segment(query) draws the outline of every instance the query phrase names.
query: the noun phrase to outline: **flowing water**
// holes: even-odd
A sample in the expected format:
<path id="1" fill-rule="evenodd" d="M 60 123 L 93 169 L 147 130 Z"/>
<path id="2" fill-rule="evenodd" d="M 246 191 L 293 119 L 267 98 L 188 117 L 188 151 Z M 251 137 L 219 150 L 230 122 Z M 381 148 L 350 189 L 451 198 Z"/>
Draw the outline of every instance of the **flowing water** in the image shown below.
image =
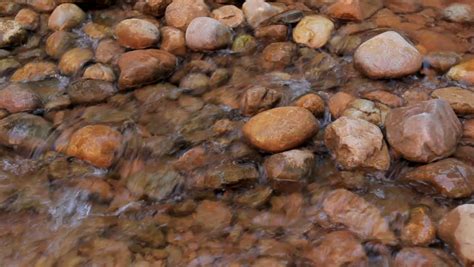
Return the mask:
<path id="1" fill-rule="evenodd" d="M 277 107 L 290 105 L 303 94 L 316 93 L 326 101 L 338 91 L 358 95 L 375 90 L 387 90 L 406 99 L 428 96 L 433 89 L 455 84 L 426 64 L 419 73 L 395 80 L 371 80 L 364 77 L 352 66 L 352 54 L 357 45 L 383 31 L 394 29 L 430 51 L 455 52 L 468 58 L 474 50 L 473 24 L 452 22 L 439 15 L 446 4 L 437 6 L 436 1 L 420 1 L 413 11 L 395 13 L 385 8 L 363 22 L 344 22 L 337 19 L 333 39 L 322 49 L 312 49 L 300 46 L 291 63 L 283 68 L 267 68 L 262 65 L 260 56 L 264 48 L 275 40 L 258 38 L 256 51 L 245 55 L 229 49 L 206 53 L 188 53 L 180 57 L 178 67 L 174 74 L 161 82 L 132 90 L 120 91 L 102 101 L 62 106 L 54 109 L 38 108 L 31 113 L 48 121 L 51 126 L 33 125 L 27 119 L 1 123 L 0 139 L 3 145 L 0 149 L 0 266 L 313 266 L 311 253 L 327 234 L 347 227 L 329 221 L 322 207 L 322 199 L 333 190 L 346 187 L 377 207 L 399 240 L 411 212 L 419 207 L 425 209 L 433 222 L 437 222 L 451 209 L 461 204 L 474 203 L 472 198 L 449 199 L 427 192 L 420 192 L 397 180 L 400 175 L 417 164 L 393 157 L 391 167 L 387 172 L 361 171 L 342 171 L 324 145 L 323 130 L 300 147 L 315 154 L 310 174 L 292 185 L 275 185 L 268 177 L 262 162 L 271 155 L 254 148 L 242 136 L 241 127 L 249 118 L 240 112 L 240 97 L 249 86 L 258 85 L 272 88 L 282 95 Z M 108 125 L 123 134 L 122 142 L 110 168 L 102 168 L 62 153 L 72 133 L 84 125 Z M 93 21 L 111 28 L 124 18 L 144 16 L 133 10 L 133 1 L 119 1 L 111 6 L 98 8 L 93 5 L 80 6 L 88 13 L 86 21 L 72 31 L 76 36 L 74 46 L 96 50 L 100 40 L 85 33 L 84 26 Z M 47 13 L 42 13 L 39 30 L 29 33 L 29 43 L 4 50 L 1 57 L 15 59 L 22 65 L 32 61 L 45 60 L 58 63 L 44 52 L 45 40 L 51 33 L 44 24 Z M 413 246 L 403 240 L 394 245 L 372 240 L 360 240 L 367 257 L 349 266 L 393 266 L 395 255 L 403 248 Z M 27 82 L 23 84 L 38 93 L 44 105 L 67 94 L 68 85 L 81 78 L 81 74 L 67 76 L 58 73 L 41 81 Z M 223 79 L 200 94 L 179 86 L 181 80 L 190 73 L 215 74 L 218 70 L 225 74 Z M 283 1 L 278 1 L 306 14 L 314 13 L 324 1 Z M 437 237 L 426 246 L 444 251 L 458 264 L 452 250 Z M 325 112 L 318 117 L 322 130 L 333 120 L 326 104 Z M 286 23 L 289 34 L 298 21 L 280 19 L 276 23 Z M 248 26 L 234 29 L 234 36 L 253 32 Z M 5 72 L 0 83 L 3 88 L 9 85 L 11 72 Z M 313 11 L 304 9 L 299 4 L 314 5 Z M 240 7 L 243 1 L 229 1 Z M 117 75 L 119 71 L 116 65 L 110 64 Z M 220 5 L 210 1 L 214 8 Z M 155 17 L 163 23 L 165 18 Z"/>

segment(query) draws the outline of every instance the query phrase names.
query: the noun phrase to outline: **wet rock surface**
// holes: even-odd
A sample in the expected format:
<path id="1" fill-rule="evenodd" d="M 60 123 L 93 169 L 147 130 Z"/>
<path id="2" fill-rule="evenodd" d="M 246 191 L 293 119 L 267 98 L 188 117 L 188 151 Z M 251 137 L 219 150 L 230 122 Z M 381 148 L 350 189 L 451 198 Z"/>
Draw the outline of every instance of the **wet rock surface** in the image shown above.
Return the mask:
<path id="1" fill-rule="evenodd" d="M 420 162 L 431 162 L 435 160 L 447 157 L 453 153 L 461 135 L 462 131 L 461 125 L 459 120 L 452 109 L 446 101 L 442 100 L 430 100 L 406 107 L 394 109 L 387 115 L 385 124 L 387 131 L 387 139 L 391 146 L 404 157 L 409 160 Z"/>
<path id="2" fill-rule="evenodd" d="M 465 0 L 75 0 L 0 0 L 0 266 L 465 266 L 472 265 L 472 220 L 474 145 L 473 100 L 473 4 Z"/>

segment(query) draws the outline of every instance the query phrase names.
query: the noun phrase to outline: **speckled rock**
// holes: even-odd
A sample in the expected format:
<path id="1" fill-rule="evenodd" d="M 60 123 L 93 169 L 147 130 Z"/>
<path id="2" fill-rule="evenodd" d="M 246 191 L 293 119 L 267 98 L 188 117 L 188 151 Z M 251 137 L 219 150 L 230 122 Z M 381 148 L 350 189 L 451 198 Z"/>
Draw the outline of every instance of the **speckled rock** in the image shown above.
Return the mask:
<path id="1" fill-rule="evenodd" d="M 20 44 L 27 38 L 27 31 L 22 28 L 21 24 L 13 20 L 1 19 L 0 22 L 0 48 L 2 48 L 19 45 Z"/>

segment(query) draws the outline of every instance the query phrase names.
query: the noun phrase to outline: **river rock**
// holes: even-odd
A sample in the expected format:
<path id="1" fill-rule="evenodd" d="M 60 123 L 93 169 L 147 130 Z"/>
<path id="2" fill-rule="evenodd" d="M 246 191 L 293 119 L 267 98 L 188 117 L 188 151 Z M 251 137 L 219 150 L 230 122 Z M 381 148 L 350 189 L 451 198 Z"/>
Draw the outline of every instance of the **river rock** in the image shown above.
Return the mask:
<path id="1" fill-rule="evenodd" d="M 385 244 L 393 245 L 399 243 L 394 234 L 390 229 L 388 222 L 383 218 L 380 211 L 373 205 L 368 202 L 363 198 L 345 189 L 336 189 L 328 194 L 324 200 L 322 206 L 324 212 L 328 215 L 331 222 L 344 225 L 349 230 L 354 233 L 363 240 L 377 240 Z"/>
<path id="2" fill-rule="evenodd" d="M 297 51 L 297 47 L 294 43 L 290 42 L 276 42 L 270 44 L 266 46 L 262 52 L 263 66 L 265 69 L 269 70 L 273 69 L 278 70 L 284 69 L 284 68 L 292 63 Z"/>
<path id="3" fill-rule="evenodd" d="M 311 112 L 303 108 L 297 107 L 280 107 L 261 112 L 253 117 L 244 125 L 242 130 L 244 135 L 249 141 L 253 145 L 260 149 L 270 152 L 280 152 L 294 148 L 300 145 L 317 133 L 319 127 L 319 123 Z"/>
<path id="4" fill-rule="evenodd" d="M 377 11 L 383 7 L 383 0 L 337 0 L 327 8 L 327 13 L 332 17 L 345 20 L 353 20 L 360 21 L 365 19 L 373 15 Z"/>
<path id="5" fill-rule="evenodd" d="M 448 20 L 459 23 L 467 23 L 474 22 L 474 14 L 473 16 L 474 9 L 474 5 L 465 4 L 461 3 L 453 3 L 443 9 L 443 16 Z"/>
<path id="6" fill-rule="evenodd" d="M 210 51 L 218 49 L 223 48 L 232 43 L 232 34 L 230 28 L 224 24 L 212 18 L 204 17 L 199 17 L 192 20 L 187 29 L 185 37 L 187 46 L 193 50 L 202 51 Z"/>
<path id="7" fill-rule="evenodd" d="M 438 266 L 458 266 L 457 262 L 447 253 L 443 251 L 438 249 L 418 247 L 406 247 L 399 251 L 396 256 L 394 261 L 393 266 L 398 267 L 408 267 L 417 266 L 421 267 Z"/>
<path id="8" fill-rule="evenodd" d="M 118 65 L 121 71 L 119 79 L 119 87 L 122 89 L 133 88 L 152 83 L 167 77 L 176 69 L 177 60 L 175 56 L 165 51 L 156 49 L 149 49 L 147 50 L 138 50 L 125 53 L 121 55 L 118 61 Z"/>
<path id="9" fill-rule="evenodd" d="M 454 52 L 432 52 L 424 56 L 424 64 L 428 64 L 430 68 L 432 68 L 436 70 L 441 73 L 445 73 L 446 72 L 452 67 L 460 62 L 461 58 L 461 57 L 458 53 Z"/>
<path id="10" fill-rule="evenodd" d="M 61 56 L 73 47 L 75 43 L 76 38 L 75 34 L 64 31 L 56 31 L 49 36 L 46 41 L 45 50 L 48 55 L 56 59 L 62 58 L 61 57 Z"/>
<path id="11" fill-rule="evenodd" d="M 12 46 L 16 46 L 22 43 L 27 38 L 27 34 L 26 30 L 22 28 L 21 24 L 13 20 L 1 19 L 0 22 L 0 48 L 10 47 Z"/>
<path id="12" fill-rule="evenodd" d="M 345 169 L 364 168 L 371 168 L 384 171 L 390 167 L 390 158 L 387 146 L 384 140 L 382 132 L 377 126 L 362 119 L 345 117 L 343 116 L 332 123 L 325 129 L 325 143 L 338 163 L 342 165 Z"/>
<path id="13" fill-rule="evenodd" d="M 359 240 L 349 231 L 334 231 L 324 236 L 319 246 L 313 248 L 308 252 L 303 255 L 312 261 L 317 266 L 350 266 L 364 263 L 367 259 L 365 251 Z"/>
<path id="14" fill-rule="evenodd" d="M 105 39 L 100 41 L 97 47 L 95 52 L 96 60 L 101 63 L 108 64 L 116 64 L 119 58 L 125 51 L 125 49 L 121 46 L 115 40 L 111 39 Z"/>
<path id="15" fill-rule="evenodd" d="M 44 61 L 39 61 L 37 62 L 32 62 L 28 63 L 18 70 L 10 77 L 10 81 L 15 82 L 31 82 L 40 81 L 53 76 L 57 74 L 57 68 L 55 63 Z"/>
<path id="16" fill-rule="evenodd" d="M 80 104 L 95 103 L 103 101 L 107 98 L 115 94 L 117 91 L 113 84 L 109 82 L 98 80 L 92 80 L 87 79 L 83 80 L 79 80 L 72 83 L 68 86 L 67 91 L 68 94 L 72 103 L 76 104 Z"/>
<path id="17" fill-rule="evenodd" d="M 343 92 L 338 92 L 331 97 L 328 102 L 328 108 L 333 118 L 339 118 L 346 109 L 350 103 L 356 99 L 355 97 L 347 93 Z"/>
<path id="18" fill-rule="evenodd" d="M 425 193 L 436 193 L 448 198 L 457 198 L 468 197 L 473 193 L 474 187 L 474 168 L 467 164 L 459 160 L 452 158 L 448 158 L 419 167 L 409 172 L 402 176 L 401 180 L 407 182 L 415 187 L 419 191 Z"/>
<path id="19" fill-rule="evenodd" d="M 363 99 L 356 99 L 347 105 L 347 107 L 341 115 L 352 118 L 357 118 L 365 120 L 379 126 L 383 126 L 385 121 L 386 116 L 391 109 L 382 104 L 373 102 L 369 100 Z"/>
<path id="20" fill-rule="evenodd" d="M 361 44 L 357 49 L 354 55 L 354 64 L 361 72 L 372 79 L 389 78 L 397 78 L 412 74 L 418 71 L 422 64 L 422 56 L 415 47 L 408 43 L 399 33 L 392 31 L 387 31 L 372 38 Z"/>
<path id="21" fill-rule="evenodd" d="M 315 15 L 305 16 L 296 26 L 293 31 L 293 40 L 297 43 L 303 44 L 311 48 L 319 48 L 324 46 L 329 40 L 334 29 L 334 23 L 330 20 L 323 16 Z"/>
<path id="22" fill-rule="evenodd" d="M 116 78 L 115 74 L 112 68 L 106 65 L 99 63 L 97 63 L 86 68 L 84 72 L 83 77 L 84 79 L 101 80 L 110 82 L 114 82 Z"/>
<path id="23" fill-rule="evenodd" d="M 474 59 L 472 59 L 467 61 L 460 64 L 454 66 L 448 71 L 447 76 L 451 79 L 467 85 L 474 85 Z"/>
<path id="24" fill-rule="evenodd" d="M 274 6 L 264 0 L 246 0 L 242 6 L 242 10 L 244 14 L 248 24 L 254 28 L 258 27 L 262 22 L 271 17 L 280 13 L 280 10 Z"/>
<path id="25" fill-rule="evenodd" d="M 368 92 L 363 94 L 363 97 L 370 100 L 379 102 L 392 108 L 397 107 L 403 106 L 404 102 L 403 98 L 389 92 L 381 90 L 376 90 L 374 91 Z"/>
<path id="26" fill-rule="evenodd" d="M 278 91 L 261 86 L 252 86 L 246 90 L 244 94 L 242 95 L 240 105 L 240 109 L 243 114 L 247 116 L 251 116 L 263 111 L 267 110 L 273 107 L 281 100 L 282 94 Z"/>
<path id="27" fill-rule="evenodd" d="M 469 89 L 465 89 L 458 87 L 449 87 L 433 90 L 432 97 L 441 99 L 446 100 L 457 114 L 464 115 L 474 114 L 474 92 Z"/>
<path id="28" fill-rule="evenodd" d="M 308 109 L 311 112 L 316 116 L 319 116 L 325 113 L 325 104 L 323 99 L 318 95 L 313 93 L 309 93 L 301 97 L 294 102 L 294 105 Z"/>
<path id="29" fill-rule="evenodd" d="M 264 161 L 264 167 L 267 175 L 270 180 L 271 181 L 278 186 L 285 187 L 295 184 L 300 184 L 304 183 L 306 177 L 311 174 L 312 169 L 314 162 L 314 156 L 310 151 L 295 149 L 276 154 L 269 157 Z"/>
<path id="30" fill-rule="evenodd" d="M 232 213 L 230 208 L 225 205 L 222 201 L 216 201 L 204 200 L 197 206 L 195 214 L 193 216 L 194 221 L 204 229 L 211 232 L 218 232 L 223 230 L 231 224 L 232 218 Z"/>
<path id="31" fill-rule="evenodd" d="M 36 30 L 38 27 L 40 22 L 40 18 L 39 14 L 32 10 L 27 8 L 23 8 L 25 9 L 22 9 L 17 13 L 15 17 L 15 21 L 19 23 L 24 29 L 31 30 Z"/>
<path id="32" fill-rule="evenodd" d="M 56 7 L 49 17 L 48 24 L 49 29 L 56 31 L 63 30 L 68 31 L 82 23 L 86 19 L 86 15 L 83 10 L 76 5 L 71 3 L 65 3 Z"/>
<path id="33" fill-rule="evenodd" d="M 472 227 L 474 224 L 474 204 L 465 204 L 457 207 L 444 216 L 442 220 L 439 222 L 438 233 L 442 240 L 449 244 L 461 261 L 467 266 L 474 264 L 474 228 Z"/>
<path id="34" fill-rule="evenodd" d="M 210 12 L 209 8 L 203 0 L 173 0 L 171 4 L 166 8 L 165 17 L 167 25 L 177 28 L 181 30 L 185 31 L 188 26 L 192 20 L 198 17 L 208 17 Z"/>
<path id="35" fill-rule="evenodd" d="M 59 65 L 59 69 L 62 74 L 71 76 L 77 73 L 81 70 L 83 66 L 94 58 L 94 53 L 90 49 L 86 48 L 81 48 L 77 47 L 79 48 L 74 48 L 70 50 L 63 54 L 60 60 Z"/>
<path id="36" fill-rule="evenodd" d="M 147 48 L 152 46 L 158 42 L 160 37 L 160 31 L 156 25 L 146 20 L 133 18 L 121 21 L 115 28 L 115 35 L 119 43 L 123 46 L 127 48 L 138 49 L 142 49 Z"/>
<path id="37" fill-rule="evenodd" d="M 0 108 L 5 109 L 11 113 L 15 113 L 29 111 L 33 111 L 41 106 L 41 101 L 39 97 L 35 92 L 30 89 L 25 85 L 12 83 L 0 91 Z"/>
<path id="38" fill-rule="evenodd" d="M 190 73 L 181 79 L 180 82 L 179 87 L 183 89 L 190 90 L 190 94 L 196 95 L 200 95 L 206 92 L 209 88 L 209 77 L 206 75 L 202 73 Z"/>
<path id="39" fill-rule="evenodd" d="M 417 207 L 410 210 L 410 214 L 408 220 L 404 225 L 401 232 L 401 239 L 403 243 L 412 246 L 427 246 L 431 243 L 436 239 L 436 228 L 434 223 L 428 214 L 427 208 L 423 207 Z"/>
<path id="40" fill-rule="evenodd" d="M 405 107 L 392 109 L 387 116 L 385 123 L 387 134 L 387 139 L 393 149 L 409 160 L 419 162 L 430 162 L 447 157 L 453 153 L 462 134 L 462 125 L 454 112 L 447 102 L 443 100 L 435 99 L 421 102 Z"/>
<path id="41" fill-rule="evenodd" d="M 186 54 L 186 47 L 185 34 L 180 30 L 171 26 L 161 27 L 161 32 L 162 40 L 160 48 L 170 53 L 178 56 L 182 56 Z"/>
<path id="42" fill-rule="evenodd" d="M 121 133 L 110 127 L 105 125 L 90 125 L 81 128 L 73 133 L 67 147 L 66 154 L 89 162 L 93 165 L 103 168 L 107 168 L 111 166 L 115 157 L 115 153 L 119 150 L 122 143 L 122 137 Z"/>
<path id="43" fill-rule="evenodd" d="M 231 28 L 235 28 L 241 25 L 244 21 L 245 20 L 243 12 L 237 7 L 233 5 L 226 5 L 221 7 L 220 7 L 212 11 L 212 17 L 217 20 Z"/>
<path id="44" fill-rule="evenodd" d="M 36 148 L 40 148 L 44 146 L 52 130 L 52 124 L 41 117 L 26 113 L 16 113 L 0 120 L 0 144 L 13 148 L 24 149 L 31 151 Z"/>

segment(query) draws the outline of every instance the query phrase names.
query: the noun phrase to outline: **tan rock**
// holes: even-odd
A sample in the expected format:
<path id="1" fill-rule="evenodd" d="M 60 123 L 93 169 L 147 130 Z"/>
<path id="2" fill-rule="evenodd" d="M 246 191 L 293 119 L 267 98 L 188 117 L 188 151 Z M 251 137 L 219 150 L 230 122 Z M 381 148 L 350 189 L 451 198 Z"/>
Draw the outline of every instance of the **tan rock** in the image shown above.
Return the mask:
<path id="1" fill-rule="evenodd" d="M 474 59 L 470 60 L 455 66 L 451 68 L 448 72 L 448 77 L 456 81 L 469 85 L 474 85 Z"/>
<path id="2" fill-rule="evenodd" d="M 57 68 L 55 64 L 51 62 L 43 61 L 33 62 L 28 63 L 18 70 L 10 77 L 10 81 L 15 82 L 27 82 L 40 81 L 55 75 L 57 74 Z"/>
<path id="3" fill-rule="evenodd" d="M 82 128 L 73 133 L 69 142 L 67 149 L 66 154 L 89 162 L 97 167 L 106 168 L 111 166 L 115 157 L 115 153 L 119 150 L 122 143 L 122 136 L 119 132 L 108 126 L 102 125 L 90 125 Z"/>
<path id="4" fill-rule="evenodd" d="M 328 7 L 327 12 L 329 15 L 335 18 L 347 20 L 353 20 L 360 21 L 365 19 L 369 17 L 375 13 L 375 12 L 383 7 L 383 0 L 336 0 L 333 4 Z"/>
<path id="5" fill-rule="evenodd" d="M 346 109 L 350 103 L 356 99 L 355 97 L 347 93 L 343 92 L 338 92 L 329 99 L 328 106 L 330 112 L 334 119 L 335 118 L 339 118 Z"/>
<path id="6" fill-rule="evenodd" d="M 86 14 L 77 5 L 70 3 L 65 3 L 57 6 L 51 14 L 48 21 L 48 27 L 52 30 L 56 31 L 63 30 L 67 31 L 77 26 L 83 22 L 86 18 Z"/>
<path id="7" fill-rule="evenodd" d="M 386 118 L 385 123 L 387 134 L 387 139 L 393 149 L 409 160 L 419 162 L 430 162 L 447 157 L 453 153 L 462 134 L 462 125 L 452 109 L 446 101 L 437 99 L 417 103 L 410 106 L 392 109 Z"/>
<path id="8" fill-rule="evenodd" d="M 35 30 L 38 28 L 40 20 L 39 14 L 32 10 L 27 8 L 23 8 L 25 9 L 22 9 L 17 13 L 15 17 L 15 21 L 19 23 L 24 29 L 31 30 Z"/>
<path id="9" fill-rule="evenodd" d="M 258 27 L 262 22 L 271 17 L 279 13 L 280 11 L 279 9 L 269 3 L 268 3 L 263 0 L 246 0 L 242 6 L 242 10 L 244 14 L 248 24 L 254 28 Z"/>
<path id="10" fill-rule="evenodd" d="M 187 46 L 193 50 L 202 51 L 210 51 L 218 49 L 223 48 L 232 43 L 232 34 L 230 28 L 224 24 L 214 19 L 206 17 L 198 17 L 191 21 L 186 31 L 185 37 Z"/>
<path id="11" fill-rule="evenodd" d="M 203 0 L 173 0 L 171 4 L 166 8 L 165 17 L 167 25 L 177 28 L 181 30 L 185 31 L 188 26 L 192 20 L 198 17 L 207 17 L 210 12 L 209 8 Z"/>
<path id="12" fill-rule="evenodd" d="M 466 266 L 472 265 L 474 262 L 474 243 L 471 241 L 474 240 L 474 229 L 472 226 L 474 223 L 474 204 L 465 204 L 457 207 L 444 216 L 444 218 L 439 222 L 438 233 L 442 240 L 449 244 L 456 254 L 464 264 Z"/>
<path id="13" fill-rule="evenodd" d="M 160 36 L 160 32 L 157 26 L 147 20 L 141 19 L 132 18 L 121 21 L 115 28 L 115 35 L 119 43 L 120 44 L 125 47 L 135 49 L 142 49 L 150 47 L 156 44 L 159 40 Z"/>
<path id="14" fill-rule="evenodd" d="M 119 87 L 122 89 L 137 87 L 155 82 L 168 76 L 175 70 L 177 61 L 175 56 L 165 51 L 156 49 L 149 49 L 147 50 L 136 50 L 122 54 L 119 59 L 118 64 L 121 71 L 119 79 Z"/>
<path id="15" fill-rule="evenodd" d="M 212 17 L 217 20 L 231 28 L 235 28 L 241 25 L 244 21 L 245 20 L 243 12 L 237 7 L 233 5 L 226 5 L 221 7 L 220 7 L 212 11 Z"/>
<path id="16" fill-rule="evenodd" d="M 268 110 L 260 113 L 250 119 L 244 126 L 242 130 L 244 135 L 249 141 L 253 145 L 263 150 L 271 152 L 279 152 L 291 149 L 297 147 L 317 133 L 319 127 L 319 123 L 309 111 L 303 108 L 297 107 L 281 107 Z"/>
<path id="17" fill-rule="evenodd" d="M 22 44 L 27 38 L 27 33 L 25 29 L 23 29 L 22 25 L 14 20 L 0 19 L 0 48 L 15 46 Z"/>
<path id="18" fill-rule="evenodd" d="M 352 232 L 354 233 L 363 240 L 377 240 L 385 244 L 394 245 L 399 243 L 394 234 L 390 229 L 388 222 L 383 218 L 380 211 L 374 206 L 361 197 L 345 189 L 337 189 L 329 193 L 324 200 L 322 205 L 324 212 L 328 215 L 331 222 L 341 224 L 348 228 Z"/>
<path id="19" fill-rule="evenodd" d="M 297 51 L 297 47 L 294 43 L 288 42 L 276 42 L 270 44 L 264 48 L 262 52 L 263 66 L 264 68 L 269 70 L 271 69 L 280 70 L 287 66 L 291 64 L 295 55 Z"/>
<path id="20" fill-rule="evenodd" d="M 387 170 L 390 166 L 390 158 L 387 146 L 384 141 L 382 132 L 377 126 L 364 120 L 345 117 L 341 117 L 329 125 L 325 131 L 325 143 L 331 153 L 336 159 L 337 162 L 347 169 L 362 168 L 372 168 L 378 170 Z"/>
<path id="21" fill-rule="evenodd" d="M 86 68 L 83 75 L 83 78 L 88 79 L 101 80 L 110 82 L 114 82 L 116 78 L 114 71 L 109 66 L 99 63 L 97 63 Z"/>
<path id="22" fill-rule="evenodd" d="M 325 17 L 317 15 L 313 15 L 309 16 L 305 16 L 296 26 L 293 31 L 293 40 L 297 43 L 303 44 L 311 48 L 319 48 L 324 46 L 329 40 L 334 29 L 334 23 L 330 20 Z"/>
<path id="23" fill-rule="evenodd" d="M 464 121 L 463 126 L 463 138 L 467 138 L 472 139 L 474 140 L 474 119 L 471 119 Z"/>
<path id="24" fill-rule="evenodd" d="M 91 22 L 88 22 L 83 28 L 84 33 L 89 37 L 93 39 L 99 39 L 97 40 L 103 39 L 108 37 L 112 37 L 113 33 L 112 29 L 109 27 L 105 25 L 100 24 Z"/>
<path id="25" fill-rule="evenodd" d="M 461 115 L 474 114 L 474 92 L 468 89 L 464 89 L 459 87 L 448 87 L 434 90 L 431 97 L 442 99 L 447 101 L 451 106 L 456 113 Z"/>
<path id="26" fill-rule="evenodd" d="M 422 57 L 416 48 L 406 41 L 402 36 L 397 33 L 392 31 L 388 31 L 374 37 L 361 44 L 357 49 L 354 55 L 354 64 L 360 71 L 369 77 L 374 79 L 387 78 L 397 78 L 412 74 L 418 71 L 422 64 Z"/>
<path id="27" fill-rule="evenodd" d="M 372 123 L 378 126 L 383 126 L 385 121 L 386 116 L 391 109 L 382 104 L 373 102 L 369 100 L 363 99 L 356 99 L 349 103 L 346 109 L 341 115 L 346 117 L 362 119 Z"/>
<path id="28" fill-rule="evenodd" d="M 63 75 L 73 75 L 77 73 L 81 70 L 83 66 L 94 58 L 94 53 L 90 49 L 86 48 L 74 48 L 64 53 L 60 60 L 59 65 L 59 69 Z"/>
<path id="29" fill-rule="evenodd" d="M 178 56 L 182 56 L 186 54 L 186 47 L 185 34 L 180 30 L 171 26 L 161 27 L 161 32 L 162 40 L 160 48 L 166 51 Z"/>
<path id="30" fill-rule="evenodd" d="M 418 167 L 402 176 L 400 181 L 405 181 L 411 184 L 419 191 L 425 193 L 436 193 L 448 198 L 457 198 L 468 197 L 473 193 L 474 187 L 474 168 L 459 160 L 452 158 L 448 158 L 432 163 Z"/>
<path id="31" fill-rule="evenodd" d="M 294 105 L 297 106 L 305 108 L 312 112 L 315 116 L 319 116 L 323 114 L 324 114 L 325 108 L 325 104 L 323 99 L 318 95 L 313 93 L 309 93 L 301 97 L 294 102 Z"/>

